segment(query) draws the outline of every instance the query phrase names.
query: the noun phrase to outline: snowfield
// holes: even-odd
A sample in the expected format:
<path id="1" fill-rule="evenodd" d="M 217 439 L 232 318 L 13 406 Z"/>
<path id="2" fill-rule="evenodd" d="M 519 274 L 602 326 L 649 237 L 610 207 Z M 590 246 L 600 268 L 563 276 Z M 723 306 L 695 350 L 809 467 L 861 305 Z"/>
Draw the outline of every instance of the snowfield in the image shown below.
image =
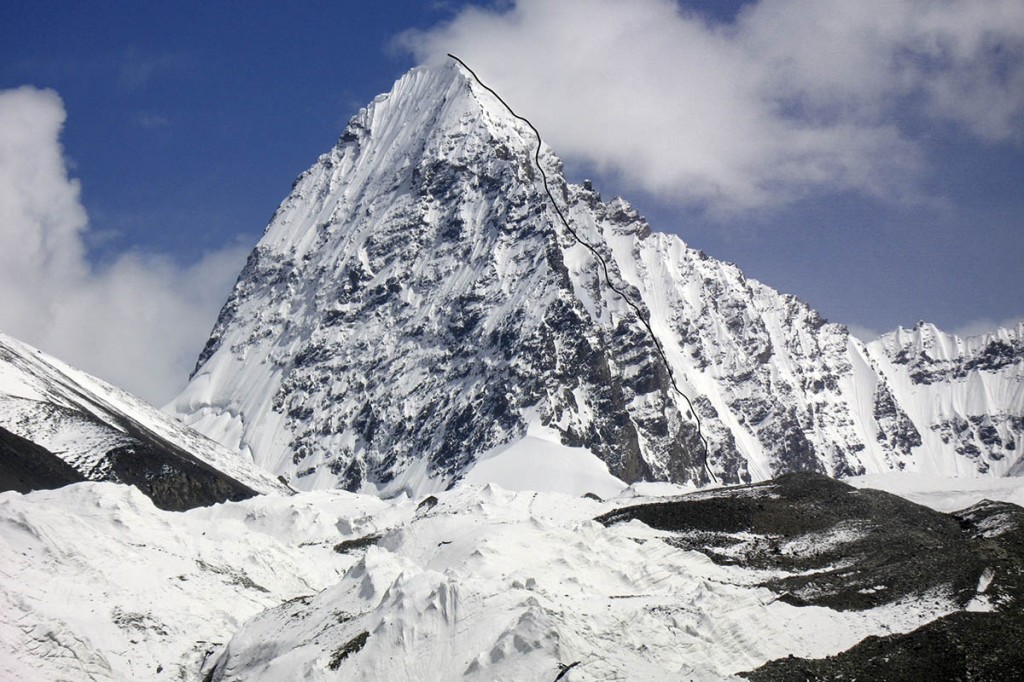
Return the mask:
<path id="1" fill-rule="evenodd" d="M 871 488 L 893 493 L 911 501 L 942 512 L 950 512 L 966 508 L 984 499 L 1008 502 L 1024 507 L 1024 479 L 1017 477 L 995 478 L 983 478 L 960 477 L 919 474 L 910 475 L 890 473 L 866 475 L 844 479 L 844 482 L 859 488 Z"/>
<path id="2" fill-rule="evenodd" d="M 0 678 L 27 680 L 193 680 L 211 674 L 214 680 L 338 679 L 369 680 L 553 680 L 568 665 L 564 680 L 722 679 L 785 656 L 821 657 L 843 651 L 869 635 L 905 632 L 960 608 L 940 593 L 860 611 L 790 606 L 765 587 L 766 571 L 712 563 L 706 555 L 666 543 L 666 535 L 637 521 L 604 527 L 594 517 L 644 500 L 633 489 L 604 502 L 588 497 L 467 485 L 416 501 L 403 497 L 389 500 L 335 490 L 261 497 L 178 513 L 159 510 L 135 488 L 107 483 L 82 483 L 51 491 L 0 494 Z M 1024 494 L 1024 480 L 972 480 L 960 488 L 912 477 L 888 487 L 968 503 L 996 493 L 1018 499 Z"/>

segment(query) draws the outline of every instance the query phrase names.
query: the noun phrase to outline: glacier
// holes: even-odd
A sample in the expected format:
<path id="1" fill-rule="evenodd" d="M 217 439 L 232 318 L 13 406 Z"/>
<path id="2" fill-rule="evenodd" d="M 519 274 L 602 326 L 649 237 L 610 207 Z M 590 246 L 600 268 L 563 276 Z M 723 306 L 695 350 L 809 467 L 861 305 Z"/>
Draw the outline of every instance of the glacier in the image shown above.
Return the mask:
<path id="1" fill-rule="evenodd" d="M 796 676 L 1012 679 L 1023 665 L 1024 593 L 1023 324 L 960 339 L 923 322 L 864 343 L 804 304 L 651 227 L 626 201 L 565 181 L 560 160 L 545 146 L 539 155 L 562 211 L 607 264 L 609 283 L 593 253 L 565 231 L 536 171 L 532 132 L 455 65 L 414 69 L 352 119 L 336 146 L 298 179 L 246 263 L 185 389 L 164 412 L 19 341 L 0 335 L 0 497 L 0 679 L 421 680 L 792 679 Z M 696 419 L 710 445 L 707 463 L 724 485 L 709 480 Z"/>
<path id="2" fill-rule="evenodd" d="M 85 482 L 31 494 L 0 493 L 0 564 L 11 579 L 0 582 L 0 677 L 7 679 L 209 679 L 214 680 L 345 679 L 554 679 L 562 668 L 579 661 L 568 679 L 725 679 L 788 655 L 819 659 L 848 649 L 869 635 L 902 636 L 966 608 L 984 613 L 996 607 L 988 599 L 1015 575 L 1000 568 L 975 596 L 976 568 L 957 553 L 946 570 L 968 574 L 970 591 L 959 597 L 941 585 L 898 599 L 869 589 L 866 609 L 792 603 L 769 584 L 815 573 L 717 560 L 679 543 L 691 536 L 634 520 L 619 524 L 593 519 L 660 504 L 799 500 L 774 484 L 650 498 L 629 489 L 609 500 L 468 485 L 417 500 L 325 490 L 287 496 L 274 494 L 182 512 L 161 510 L 135 488 L 106 482 Z M 842 524 L 835 528 L 785 536 L 727 531 L 725 548 L 711 548 L 738 558 L 761 542 L 781 542 L 781 557 L 814 559 L 828 547 L 842 551 L 870 530 Z M 927 494 L 937 506 L 975 505 L 994 494 L 1024 503 L 1022 479 L 977 479 L 974 492 L 924 483 L 913 494 Z M 868 519 L 890 543 L 906 521 L 891 513 Z M 1018 522 L 986 531 L 991 542 L 1023 528 Z M 915 504 L 886 502 L 889 507 L 920 515 Z M 924 524 L 957 523 L 933 512 Z M 865 598 L 856 584 L 843 593 Z"/>

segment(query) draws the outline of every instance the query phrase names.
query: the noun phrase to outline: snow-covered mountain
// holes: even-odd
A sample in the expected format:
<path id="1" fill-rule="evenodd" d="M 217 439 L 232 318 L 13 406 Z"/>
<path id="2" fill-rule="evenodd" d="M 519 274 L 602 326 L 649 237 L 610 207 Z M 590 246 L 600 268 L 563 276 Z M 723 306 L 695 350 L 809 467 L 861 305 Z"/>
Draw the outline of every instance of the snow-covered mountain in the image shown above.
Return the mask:
<path id="1" fill-rule="evenodd" d="M 1024 449 L 1024 324 L 1023 320 L 1016 327 L 964 339 L 942 332 L 932 325 L 921 322 L 911 330 L 900 329 L 871 343 L 869 348 L 883 377 L 891 387 L 896 402 L 904 406 L 921 437 L 922 449 L 954 453 L 949 458 L 958 473 L 993 472 L 997 474 L 1021 475 Z"/>
<path id="2" fill-rule="evenodd" d="M 0 492 L 0 680 L 556 680 L 724 680 L 772 661 L 798 670 L 757 679 L 806 679 L 799 670 L 813 666 L 845 666 L 846 679 L 1016 679 L 1024 633 L 1024 510 L 1009 502 L 977 502 L 984 497 L 1024 502 L 1022 479 L 977 480 L 975 493 L 943 493 L 931 498 L 974 506 L 950 516 L 874 490 L 858 490 L 810 473 L 761 484 L 667 498 L 637 497 L 635 489 L 609 500 L 464 485 L 423 499 L 388 499 L 336 490 L 265 496 L 180 512 L 161 511 L 133 487 L 89 482 L 24 495 Z M 874 661 L 850 648 L 868 637 Z"/>
<path id="3" fill-rule="evenodd" d="M 621 479 L 707 483 L 696 419 L 709 445 L 708 466 L 725 482 L 761 480 L 796 469 L 836 476 L 902 470 L 941 474 L 1003 476 L 1020 460 L 1024 405 L 1024 327 L 965 342 L 924 326 L 866 345 L 792 296 L 785 295 L 649 226 L 624 200 L 603 201 L 596 190 L 564 181 L 559 160 L 545 146 L 538 155 L 555 198 L 584 245 L 561 223 L 533 158 L 536 140 L 530 129 L 456 64 L 414 69 L 354 117 L 336 146 L 299 177 L 247 262 L 184 392 L 167 409 L 183 421 L 301 489 L 338 487 L 391 494 L 404 490 L 418 494 L 443 489 L 475 465 L 539 428 L 554 431 L 565 445 L 587 448 Z M 672 382 L 693 401 L 695 416 Z"/>
<path id="4" fill-rule="evenodd" d="M 133 396 L 10 337 L 0 335 L 0 489 L 22 491 L 57 487 L 79 481 L 110 481 L 136 485 L 159 506 L 168 509 L 183 509 L 230 499 L 237 500 L 268 492 L 287 493 L 291 491 L 273 476 L 252 466 L 231 452 Z"/>

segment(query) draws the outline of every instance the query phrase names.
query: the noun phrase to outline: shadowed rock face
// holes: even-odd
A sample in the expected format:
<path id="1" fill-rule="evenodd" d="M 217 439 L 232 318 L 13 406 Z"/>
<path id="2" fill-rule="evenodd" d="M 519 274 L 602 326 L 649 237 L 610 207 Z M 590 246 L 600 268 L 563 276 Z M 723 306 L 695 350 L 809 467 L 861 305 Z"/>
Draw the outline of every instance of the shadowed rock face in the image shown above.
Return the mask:
<path id="1" fill-rule="evenodd" d="M 0 394 L 0 490 L 24 492 L 58 487 L 80 481 L 108 481 L 136 486 L 160 508 L 175 511 L 254 496 L 258 492 L 287 492 L 287 488 L 264 473 L 252 470 L 243 460 L 130 395 L 73 368 L 25 344 L 0 334 L 0 374 L 3 378 Z"/>
<path id="2" fill-rule="evenodd" d="M 254 496 L 256 492 L 197 459 L 189 453 L 146 432 L 139 425 L 134 425 L 135 434 L 126 437 L 100 422 L 95 422 L 100 428 L 107 427 L 111 432 L 111 448 L 101 445 L 93 464 L 88 471 L 80 471 L 49 450 L 27 439 L 0 428 L 0 491 L 11 490 L 24 493 L 34 490 L 58 488 L 68 484 L 87 480 L 116 482 L 135 486 L 148 496 L 157 507 L 171 511 L 180 511 L 230 500 L 237 501 Z"/>
<path id="3" fill-rule="evenodd" d="M 152 499 L 155 506 L 172 511 L 181 511 L 197 507 L 229 501 L 239 501 L 255 496 L 256 492 L 172 445 L 140 439 L 137 445 L 123 446 L 106 453 L 111 463 L 111 480 L 135 486 Z"/>
<path id="4" fill-rule="evenodd" d="M 0 491 L 12 490 L 21 493 L 26 493 L 34 490 L 55 489 L 68 484 L 88 480 L 83 475 L 57 456 L 29 440 L 0 427 Z"/>
<path id="5" fill-rule="evenodd" d="M 866 609 L 907 599 L 929 599 L 940 593 L 962 608 L 982 595 L 993 612 L 960 612 L 938 619 L 910 633 L 868 639 L 844 653 L 823 660 L 781 659 L 746 675 L 755 680 L 841 679 L 840 674 L 865 679 L 1017 679 L 1008 673 L 1018 669 L 1024 657 L 1019 646 L 1024 628 L 1024 509 L 1011 504 L 985 501 L 954 514 L 943 514 L 880 491 L 857 489 L 817 474 L 797 473 L 754 486 L 692 494 L 682 499 L 623 508 L 596 519 L 606 525 L 635 519 L 658 529 L 673 532 L 666 542 L 707 554 L 714 562 L 782 572 L 782 577 L 768 579 L 763 585 L 779 594 L 779 599 L 797 605 L 819 605 L 841 610 Z"/>

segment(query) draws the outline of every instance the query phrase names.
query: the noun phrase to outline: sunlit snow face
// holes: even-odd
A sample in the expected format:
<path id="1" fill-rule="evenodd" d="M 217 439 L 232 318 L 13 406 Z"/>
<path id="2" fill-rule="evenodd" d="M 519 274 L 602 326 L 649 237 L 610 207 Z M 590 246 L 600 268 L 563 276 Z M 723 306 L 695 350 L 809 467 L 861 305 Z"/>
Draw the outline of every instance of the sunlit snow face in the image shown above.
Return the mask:
<path id="1" fill-rule="evenodd" d="M 634 521 L 606 526 L 592 520 L 598 515 L 660 501 L 631 495 L 602 503 L 590 498 L 467 486 L 422 500 L 387 500 L 335 491 L 262 498 L 179 513 L 157 511 L 136 489 L 112 484 L 85 484 L 27 495 L 0 494 L 0 554 L 13 579 L 0 588 L 7 610 L 48 629 L 45 638 L 0 619 L 11 646 L 0 651 L 0 668 L 12 674 L 64 676 L 83 669 L 116 677 L 149 678 L 157 671 L 234 674 L 250 679 L 279 679 L 284 669 L 310 679 L 335 677 L 405 679 L 496 678 L 533 679 L 577 661 L 576 672 L 598 680 L 640 671 L 651 680 L 679 674 L 722 677 L 791 655 L 813 658 L 836 654 L 868 636 L 904 632 L 960 608 L 939 593 L 859 611 L 793 606 L 759 585 L 790 573 L 711 562 L 704 554 L 678 547 L 681 536 Z M 966 502 L 1008 493 L 1023 502 L 1021 485 L 1005 480 L 986 485 L 906 476 L 888 482 L 939 501 Z M 726 490 L 697 494 L 693 500 L 781 501 L 782 493 L 748 488 L 731 498 Z M 779 545 L 784 557 L 819 555 L 827 546 L 797 536 Z M 829 536 L 832 548 L 861 536 L 841 525 Z M 755 542 L 750 532 L 735 534 L 737 559 Z M 977 590 L 991 590 L 1000 577 L 983 577 Z M 77 657 L 48 655 L 71 647 Z M 884 601 L 885 584 L 870 596 Z"/>

